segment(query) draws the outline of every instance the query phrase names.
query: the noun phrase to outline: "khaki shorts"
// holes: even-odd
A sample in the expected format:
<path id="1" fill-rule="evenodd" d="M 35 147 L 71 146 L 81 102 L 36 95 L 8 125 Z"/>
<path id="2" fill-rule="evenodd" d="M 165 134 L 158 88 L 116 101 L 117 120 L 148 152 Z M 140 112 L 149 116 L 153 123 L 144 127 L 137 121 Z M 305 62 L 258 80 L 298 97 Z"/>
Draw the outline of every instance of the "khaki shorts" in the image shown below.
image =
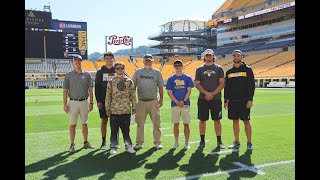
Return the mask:
<path id="1" fill-rule="evenodd" d="M 83 101 L 78 101 L 70 100 L 68 106 L 69 107 L 69 111 L 70 125 L 76 125 L 78 120 L 78 115 L 80 114 L 81 123 L 83 124 L 87 124 L 88 118 L 88 102 L 87 100 Z"/>
<path id="2" fill-rule="evenodd" d="M 171 107 L 171 117 L 172 123 L 179 123 L 180 119 L 180 115 L 182 118 L 182 120 L 184 124 L 189 124 L 190 122 L 190 106 L 185 105 L 183 108 L 181 108 L 178 106 Z"/>

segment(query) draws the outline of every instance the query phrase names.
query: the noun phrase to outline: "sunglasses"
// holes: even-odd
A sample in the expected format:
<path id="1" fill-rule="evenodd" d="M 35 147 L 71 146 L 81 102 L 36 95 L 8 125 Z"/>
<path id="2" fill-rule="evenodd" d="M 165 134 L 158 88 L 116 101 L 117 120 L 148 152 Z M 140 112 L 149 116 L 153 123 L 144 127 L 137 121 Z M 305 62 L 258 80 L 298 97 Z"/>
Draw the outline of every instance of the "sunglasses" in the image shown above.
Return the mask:
<path id="1" fill-rule="evenodd" d="M 182 67 L 182 65 L 174 65 L 174 67 Z"/>
<path id="2" fill-rule="evenodd" d="M 123 67 L 114 68 L 117 70 L 121 69 L 121 70 L 125 69 Z"/>

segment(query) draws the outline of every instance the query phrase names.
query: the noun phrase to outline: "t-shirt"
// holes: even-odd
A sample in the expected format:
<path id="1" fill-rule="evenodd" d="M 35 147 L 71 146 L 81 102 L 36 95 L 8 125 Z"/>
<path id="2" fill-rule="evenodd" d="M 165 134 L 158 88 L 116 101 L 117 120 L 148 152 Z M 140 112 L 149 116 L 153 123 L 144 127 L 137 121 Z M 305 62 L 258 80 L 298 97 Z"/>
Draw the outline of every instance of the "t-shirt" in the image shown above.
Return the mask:
<path id="1" fill-rule="evenodd" d="M 107 83 L 111 81 L 114 76 L 115 78 L 115 74 L 116 75 L 114 67 L 113 67 L 110 69 L 109 70 L 106 66 L 102 66 L 100 70 L 97 71 L 95 82 L 95 95 L 97 102 L 104 102 L 105 100 L 107 85 Z"/>
<path id="2" fill-rule="evenodd" d="M 186 74 L 182 74 L 181 76 L 173 75 L 169 77 L 167 81 L 166 88 L 167 90 L 171 90 L 173 95 L 177 100 L 182 101 L 183 101 L 185 96 L 187 92 L 187 88 L 189 87 L 193 88 L 194 86 L 194 84 L 190 76 Z M 177 106 L 177 104 L 175 102 L 171 101 L 171 107 Z M 188 98 L 185 105 L 189 105 L 190 107 L 190 101 Z"/>
<path id="3" fill-rule="evenodd" d="M 141 69 L 136 70 L 134 74 L 132 79 L 136 85 L 137 87 L 138 99 L 140 100 L 144 100 L 157 99 L 157 94 L 158 86 L 163 86 L 163 84 L 164 84 L 162 75 L 159 70 L 158 70 L 154 68 L 152 70 L 148 71 L 147 71 L 143 68 L 139 68 Z"/>
<path id="4" fill-rule="evenodd" d="M 206 91 L 211 92 L 215 90 L 219 84 L 219 80 L 220 78 L 224 78 L 224 72 L 223 68 L 220 65 L 214 64 L 210 66 L 203 65 L 197 68 L 196 70 L 195 81 L 200 81 L 200 84 Z M 214 96 L 213 100 L 221 100 L 221 92 Z M 199 92 L 199 99 L 205 99 L 205 95 L 203 93 Z"/>

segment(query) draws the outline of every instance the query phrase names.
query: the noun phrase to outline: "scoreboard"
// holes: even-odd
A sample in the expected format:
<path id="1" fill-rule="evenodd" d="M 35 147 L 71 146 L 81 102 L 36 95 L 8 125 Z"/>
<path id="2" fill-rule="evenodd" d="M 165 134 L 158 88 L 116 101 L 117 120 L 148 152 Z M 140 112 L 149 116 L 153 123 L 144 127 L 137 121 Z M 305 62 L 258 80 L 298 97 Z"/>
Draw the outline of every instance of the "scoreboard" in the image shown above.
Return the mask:
<path id="1" fill-rule="evenodd" d="M 81 55 L 83 59 L 88 59 L 87 50 L 87 23 L 85 22 L 67 21 L 63 21 L 52 19 L 50 28 L 46 29 L 45 28 L 25 27 L 25 58 L 41 58 L 66 59 L 72 59 L 75 54 Z"/>

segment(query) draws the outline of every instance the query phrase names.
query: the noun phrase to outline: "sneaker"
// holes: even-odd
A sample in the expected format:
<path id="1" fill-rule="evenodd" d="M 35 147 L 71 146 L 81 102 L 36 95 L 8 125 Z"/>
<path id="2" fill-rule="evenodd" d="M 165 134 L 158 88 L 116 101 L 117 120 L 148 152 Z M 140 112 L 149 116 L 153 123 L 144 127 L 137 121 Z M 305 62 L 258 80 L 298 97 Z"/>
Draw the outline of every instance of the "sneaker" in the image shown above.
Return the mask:
<path id="1" fill-rule="evenodd" d="M 247 143 L 247 150 L 252 151 L 253 150 L 253 146 L 252 143 Z"/>
<path id="2" fill-rule="evenodd" d="M 89 142 L 88 142 L 84 143 L 84 144 L 83 148 L 86 149 L 94 149 L 94 145 L 93 147 Z"/>
<path id="3" fill-rule="evenodd" d="M 106 144 L 104 143 L 103 142 L 100 148 L 101 150 L 105 150 L 106 148 Z"/>
<path id="4" fill-rule="evenodd" d="M 232 145 L 228 146 L 229 149 L 239 149 L 240 147 L 240 142 L 238 141 L 234 141 Z"/>
<path id="5" fill-rule="evenodd" d="M 164 147 L 160 144 L 156 144 L 155 147 L 157 149 L 162 149 Z"/>
<path id="6" fill-rule="evenodd" d="M 111 156 L 112 154 L 116 154 L 116 149 L 115 148 L 111 148 L 110 152 Z"/>
<path id="7" fill-rule="evenodd" d="M 218 147 L 221 149 L 225 149 L 225 145 L 222 143 L 218 143 L 217 146 Z"/>
<path id="8" fill-rule="evenodd" d="M 179 145 L 178 143 L 175 143 L 172 148 L 172 149 L 176 149 Z"/>
<path id="9" fill-rule="evenodd" d="M 140 150 L 143 146 L 139 144 L 136 144 L 134 148 L 134 150 Z"/>
<path id="10" fill-rule="evenodd" d="M 116 148 L 119 149 L 122 147 L 118 144 L 117 146 L 116 144 Z"/>
<path id="11" fill-rule="evenodd" d="M 189 143 L 186 143 L 184 147 L 186 150 L 189 149 L 190 149 L 190 147 Z"/>
<path id="12" fill-rule="evenodd" d="M 69 153 L 74 153 L 75 151 L 75 144 L 71 144 L 69 150 L 68 149 Z"/>
<path id="13" fill-rule="evenodd" d="M 205 142 L 200 142 L 199 147 L 198 145 L 198 150 L 203 150 L 205 146 Z"/>
<path id="14" fill-rule="evenodd" d="M 128 145 L 128 147 L 126 151 L 130 153 L 136 153 L 136 152 L 132 147 L 131 145 Z"/>

